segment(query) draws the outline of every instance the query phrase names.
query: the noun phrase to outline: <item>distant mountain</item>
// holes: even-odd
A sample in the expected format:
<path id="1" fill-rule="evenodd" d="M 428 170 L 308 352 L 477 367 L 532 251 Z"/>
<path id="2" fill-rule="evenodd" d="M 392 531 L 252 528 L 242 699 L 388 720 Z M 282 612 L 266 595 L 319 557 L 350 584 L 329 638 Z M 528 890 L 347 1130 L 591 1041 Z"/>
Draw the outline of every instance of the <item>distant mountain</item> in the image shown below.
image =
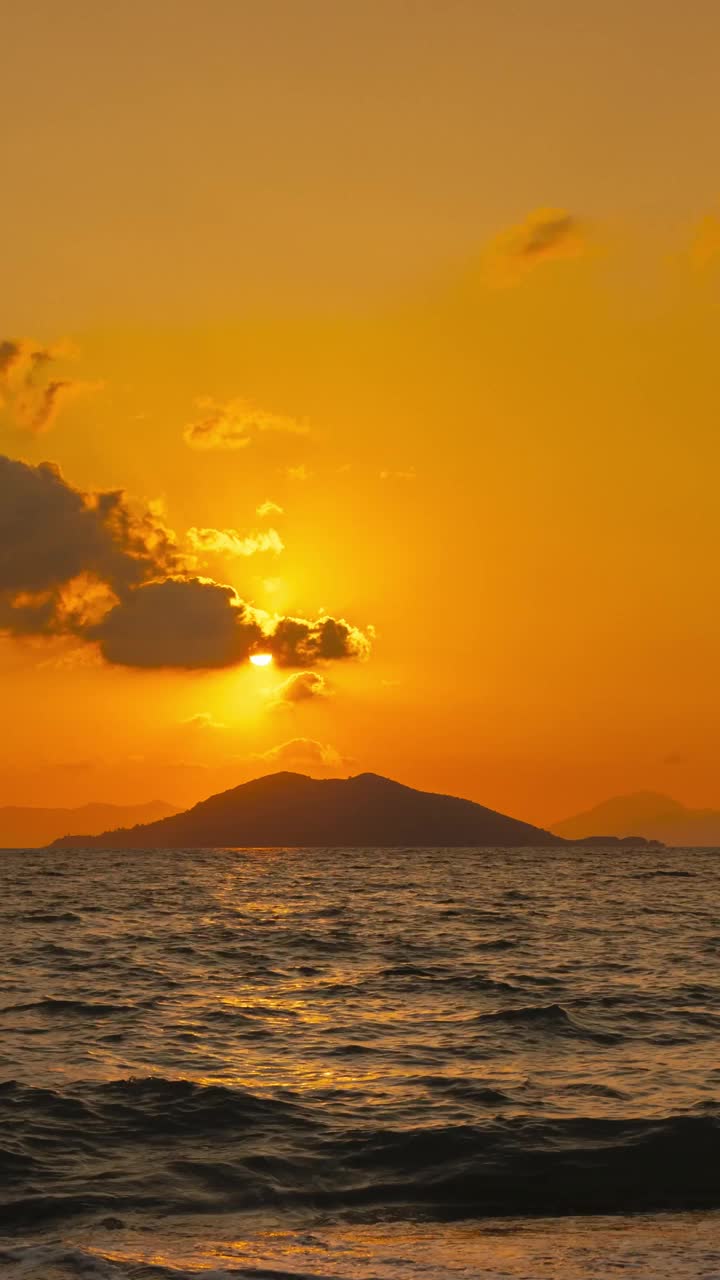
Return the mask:
<path id="1" fill-rule="evenodd" d="M 675 846 L 720 846 L 720 810 L 687 808 L 668 796 L 652 792 L 639 792 L 612 798 L 583 813 L 553 824 L 553 831 L 567 839 L 575 839 L 607 833 L 618 836 L 639 835 Z"/>
<path id="2" fill-rule="evenodd" d="M 0 848 L 20 848 L 43 847 L 72 830 L 81 830 L 94 836 L 112 826 L 152 822 L 178 812 L 176 807 L 161 801 L 129 806 L 97 803 L 75 808 L 51 808 L 10 806 L 0 807 Z"/>
<path id="3" fill-rule="evenodd" d="M 468 800 L 419 791 L 369 772 L 345 779 L 316 780 L 296 773 L 282 772 L 262 777 L 211 797 L 186 812 L 130 829 L 108 831 L 100 835 L 71 835 L 55 842 L 56 847 L 153 848 L 312 846 L 358 847 L 439 846 L 559 846 L 564 843 L 558 836 L 503 815 Z"/>

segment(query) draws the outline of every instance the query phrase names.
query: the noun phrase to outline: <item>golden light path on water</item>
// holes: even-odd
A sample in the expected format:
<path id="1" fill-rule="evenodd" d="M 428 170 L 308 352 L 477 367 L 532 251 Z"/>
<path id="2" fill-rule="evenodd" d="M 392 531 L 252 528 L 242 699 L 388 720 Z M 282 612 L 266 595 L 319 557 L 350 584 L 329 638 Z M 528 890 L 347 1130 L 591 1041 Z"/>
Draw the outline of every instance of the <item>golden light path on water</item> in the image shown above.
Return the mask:
<path id="1" fill-rule="evenodd" d="M 481 1223 L 438 1224 L 362 1223 L 310 1231 L 253 1229 L 247 1222 L 237 1222 L 238 1234 L 211 1238 L 219 1224 L 199 1217 L 191 1226 L 173 1223 L 165 1241 L 162 1229 L 154 1231 L 152 1245 L 137 1232 L 119 1242 L 111 1237 L 105 1240 L 76 1239 L 85 1254 L 130 1268 L 149 1266 L 166 1268 L 177 1277 L 216 1275 L 252 1274 L 352 1280 L 504 1280 L 605 1280 L 608 1271 L 642 1279 L 672 1275 L 673 1280 L 697 1280 L 698 1275 L 717 1275 L 719 1216 L 715 1213 L 650 1216 L 519 1220 L 498 1220 Z M 177 1229 L 187 1237 L 181 1241 L 174 1234 Z"/>

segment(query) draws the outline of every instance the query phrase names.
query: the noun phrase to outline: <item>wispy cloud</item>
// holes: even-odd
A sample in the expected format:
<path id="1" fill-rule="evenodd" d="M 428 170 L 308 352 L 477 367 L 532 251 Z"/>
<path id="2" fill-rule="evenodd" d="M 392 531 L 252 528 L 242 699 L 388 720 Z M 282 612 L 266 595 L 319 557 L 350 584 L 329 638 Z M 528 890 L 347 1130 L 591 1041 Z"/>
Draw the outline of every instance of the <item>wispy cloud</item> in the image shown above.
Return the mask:
<path id="1" fill-rule="evenodd" d="M 242 535 L 233 529 L 220 529 L 191 527 L 187 533 L 187 540 L 193 552 L 199 555 L 216 554 L 237 557 L 250 557 L 258 553 L 269 552 L 280 554 L 284 549 L 284 544 L 278 532 L 273 528 Z"/>
<path id="2" fill-rule="evenodd" d="M 502 233 L 489 246 L 485 255 L 486 271 L 491 282 L 504 284 L 513 283 L 524 273 L 546 262 L 566 258 L 578 257 L 586 251 L 588 243 L 586 223 L 562 209 L 542 208 L 533 212 L 520 224 Z"/>
<path id="3" fill-rule="evenodd" d="M 75 349 L 67 342 L 45 347 L 29 338 L 0 340 L 0 407 L 11 425 L 34 434 L 40 434 L 49 430 L 55 422 L 62 407 L 75 397 L 102 389 L 102 383 L 65 377 L 50 377 L 51 366 L 58 361 L 75 357 Z"/>
<path id="4" fill-rule="evenodd" d="M 256 513 L 258 517 L 263 518 L 272 515 L 280 515 L 284 514 L 284 510 L 282 506 L 273 501 L 268 500 L 257 506 Z"/>
<path id="5" fill-rule="evenodd" d="M 333 746 L 311 739 L 299 737 L 290 740 L 264 752 L 255 754 L 252 758 L 260 762 L 284 769 L 318 772 L 335 772 L 353 763 L 350 759 L 342 757 Z"/>
<path id="6" fill-rule="evenodd" d="M 243 399 L 236 399 L 225 403 L 219 402 L 209 397 L 204 397 L 195 402 L 199 415 L 185 427 L 183 438 L 190 447 L 199 450 L 237 450 L 245 448 L 264 433 L 282 433 L 294 435 L 307 435 L 309 431 L 308 425 L 289 416 L 266 411 Z"/>
<path id="7" fill-rule="evenodd" d="M 318 699 L 324 699 L 330 696 L 331 690 L 325 678 L 317 672 L 309 671 L 301 671 L 292 675 L 276 689 L 273 698 L 273 706 L 286 706 Z"/>
<path id="8" fill-rule="evenodd" d="M 227 727 L 224 723 L 219 721 L 209 712 L 200 712 L 181 720 L 180 723 L 183 727 L 199 730 L 223 730 Z"/>

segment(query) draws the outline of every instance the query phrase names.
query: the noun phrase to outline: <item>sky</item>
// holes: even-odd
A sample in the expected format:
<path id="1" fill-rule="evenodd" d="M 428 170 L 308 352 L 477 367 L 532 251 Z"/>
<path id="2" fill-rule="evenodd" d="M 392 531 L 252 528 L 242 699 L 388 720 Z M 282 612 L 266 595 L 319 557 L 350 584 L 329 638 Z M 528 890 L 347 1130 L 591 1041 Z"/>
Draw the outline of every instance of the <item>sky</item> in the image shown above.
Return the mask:
<path id="1" fill-rule="evenodd" d="M 4 179 L 0 360 L 0 803 L 62 805 L 161 798 L 180 805 L 281 767 L 332 777 L 372 770 L 419 787 L 459 794 L 545 825 L 617 793 L 652 788 L 692 805 L 719 806 L 720 719 L 718 566 L 720 176 L 714 155 L 720 10 L 714 0 L 585 0 L 347 0 L 147 0 L 101 6 L 79 0 L 30 0 L 5 12 L 0 157 Z"/>

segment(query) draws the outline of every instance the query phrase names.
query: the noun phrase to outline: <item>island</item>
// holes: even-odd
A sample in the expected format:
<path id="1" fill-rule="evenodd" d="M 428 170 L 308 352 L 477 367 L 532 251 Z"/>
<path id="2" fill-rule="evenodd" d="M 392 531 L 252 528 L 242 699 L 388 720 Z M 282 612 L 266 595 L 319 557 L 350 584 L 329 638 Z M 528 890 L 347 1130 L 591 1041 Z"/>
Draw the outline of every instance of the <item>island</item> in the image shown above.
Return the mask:
<path id="1" fill-rule="evenodd" d="M 52 848 L 145 849 L 157 848 L 262 847 L 535 847 L 562 848 L 574 843 L 543 829 L 505 815 L 470 800 L 422 791 L 370 772 L 343 779 L 316 779 L 293 772 L 279 772 L 255 779 L 204 800 L 188 810 L 152 822 L 92 835 L 67 835 L 53 842 Z M 609 838 L 608 845 L 621 843 Z"/>

